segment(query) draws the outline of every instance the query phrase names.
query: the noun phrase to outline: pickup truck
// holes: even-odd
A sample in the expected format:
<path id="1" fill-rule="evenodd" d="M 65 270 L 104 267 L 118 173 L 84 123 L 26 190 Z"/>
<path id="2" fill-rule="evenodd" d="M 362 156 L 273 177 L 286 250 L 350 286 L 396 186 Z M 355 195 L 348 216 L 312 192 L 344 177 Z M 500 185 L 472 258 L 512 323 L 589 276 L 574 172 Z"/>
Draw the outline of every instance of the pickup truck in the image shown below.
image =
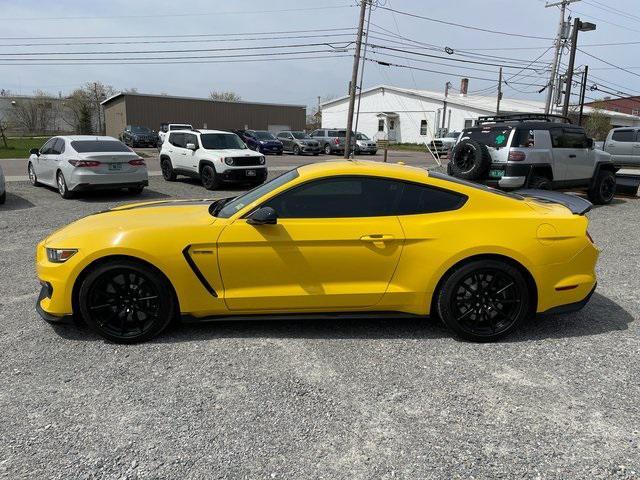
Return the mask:
<path id="1" fill-rule="evenodd" d="M 610 130 L 604 142 L 603 150 L 611 155 L 613 163 L 618 167 L 640 167 L 640 127 L 621 127 Z"/>

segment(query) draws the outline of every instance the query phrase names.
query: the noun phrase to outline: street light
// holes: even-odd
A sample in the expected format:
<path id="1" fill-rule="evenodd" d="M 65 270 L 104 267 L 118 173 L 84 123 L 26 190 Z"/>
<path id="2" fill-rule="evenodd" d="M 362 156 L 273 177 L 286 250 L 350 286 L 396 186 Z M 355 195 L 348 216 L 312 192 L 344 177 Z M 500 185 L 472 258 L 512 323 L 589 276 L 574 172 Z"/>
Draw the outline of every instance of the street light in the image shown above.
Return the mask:
<path id="1" fill-rule="evenodd" d="M 569 63 L 566 77 L 567 77 L 566 81 L 564 102 L 562 114 L 563 116 L 567 117 L 568 113 L 573 77 L 573 73 L 575 62 L 575 57 L 577 45 L 578 34 L 579 30 L 584 32 L 596 30 L 596 24 L 588 22 L 581 22 L 579 18 L 575 18 L 572 31 L 571 50 Z"/>

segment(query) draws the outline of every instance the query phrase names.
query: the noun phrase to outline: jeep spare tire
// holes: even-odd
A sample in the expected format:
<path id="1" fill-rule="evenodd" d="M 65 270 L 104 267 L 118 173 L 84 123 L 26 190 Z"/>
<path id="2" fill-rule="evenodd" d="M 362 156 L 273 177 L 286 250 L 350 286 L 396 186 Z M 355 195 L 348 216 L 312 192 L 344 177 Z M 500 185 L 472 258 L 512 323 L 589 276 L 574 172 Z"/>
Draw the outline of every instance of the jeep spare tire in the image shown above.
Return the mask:
<path id="1" fill-rule="evenodd" d="M 488 149 L 485 145 L 471 139 L 463 139 L 454 148 L 451 155 L 450 168 L 451 174 L 456 177 L 469 180 L 475 180 L 483 177 L 489 169 L 491 164 L 491 158 Z"/>

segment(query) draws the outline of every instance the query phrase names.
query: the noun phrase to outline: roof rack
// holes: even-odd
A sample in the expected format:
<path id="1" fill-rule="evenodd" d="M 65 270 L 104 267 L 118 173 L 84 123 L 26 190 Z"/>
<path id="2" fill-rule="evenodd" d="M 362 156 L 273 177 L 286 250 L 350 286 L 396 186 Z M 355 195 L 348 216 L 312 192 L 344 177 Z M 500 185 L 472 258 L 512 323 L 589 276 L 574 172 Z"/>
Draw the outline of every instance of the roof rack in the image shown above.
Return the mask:
<path id="1" fill-rule="evenodd" d="M 542 121 L 554 123 L 572 123 L 568 117 L 553 114 L 533 113 L 526 113 L 522 114 L 508 114 L 502 115 L 482 116 L 478 117 L 476 124 L 479 125 L 487 123 L 521 122 L 528 121 Z"/>

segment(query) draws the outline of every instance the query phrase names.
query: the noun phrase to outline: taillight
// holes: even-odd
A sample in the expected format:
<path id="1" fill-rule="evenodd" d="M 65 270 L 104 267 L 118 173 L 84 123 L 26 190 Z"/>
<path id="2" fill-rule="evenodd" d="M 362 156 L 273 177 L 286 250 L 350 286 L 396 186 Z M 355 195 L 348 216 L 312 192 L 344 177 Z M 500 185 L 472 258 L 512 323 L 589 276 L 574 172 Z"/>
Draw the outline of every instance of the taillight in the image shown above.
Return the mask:
<path id="1" fill-rule="evenodd" d="M 526 159 L 526 155 L 524 152 L 518 151 L 511 151 L 508 156 L 508 160 L 511 161 L 523 161 Z"/>
<path id="2" fill-rule="evenodd" d="M 339 143 L 340 143 L 338 138 L 335 138 L 334 141 L 335 145 L 339 145 Z"/>
<path id="3" fill-rule="evenodd" d="M 97 167 L 101 165 L 101 162 L 97 161 L 79 160 L 69 160 L 68 162 L 75 167 L 79 167 L 77 168 L 83 167 L 90 168 Z"/>
<path id="4" fill-rule="evenodd" d="M 139 159 L 134 159 L 129 161 L 128 163 L 133 166 L 142 166 L 146 165 L 145 161 L 141 158 L 137 158 Z"/>

